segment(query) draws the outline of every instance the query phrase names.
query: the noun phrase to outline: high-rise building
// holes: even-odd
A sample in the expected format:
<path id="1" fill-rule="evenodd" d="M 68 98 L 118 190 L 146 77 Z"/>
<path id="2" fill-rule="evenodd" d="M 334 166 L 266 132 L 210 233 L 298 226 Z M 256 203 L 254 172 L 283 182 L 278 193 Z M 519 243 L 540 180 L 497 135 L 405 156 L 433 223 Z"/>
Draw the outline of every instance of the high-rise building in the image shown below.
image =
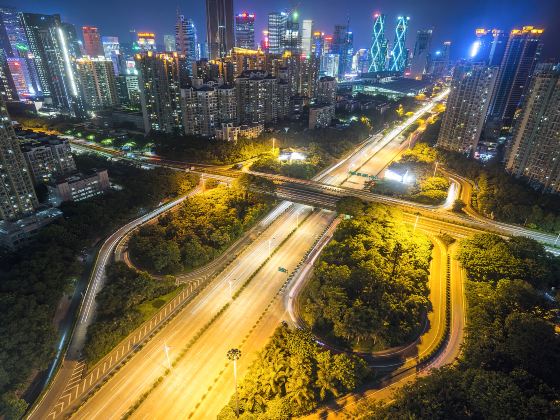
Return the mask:
<path id="1" fill-rule="evenodd" d="M 47 182 L 53 180 L 59 176 L 72 173 L 77 170 L 71 151 L 71 148 L 68 140 L 57 138 L 46 138 L 42 139 L 27 141 L 21 145 L 22 152 L 28 168 L 33 179 L 36 184 Z"/>
<path id="2" fill-rule="evenodd" d="M 444 149 L 464 153 L 474 153 L 478 145 L 486 113 L 496 80 L 497 68 L 484 65 L 471 65 L 456 66 L 451 84 L 451 88 L 438 139 L 437 146 Z"/>
<path id="3" fill-rule="evenodd" d="M 240 48 L 253 49 L 255 48 L 255 13 L 249 13 L 245 11 L 236 15 L 235 20 L 235 46 Z"/>
<path id="4" fill-rule="evenodd" d="M 478 28 L 475 32 L 476 38 L 471 47 L 470 56 L 471 61 L 485 63 L 490 66 L 500 66 L 504 55 L 508 39 L 506 32 L 497 29 L 489 30 L 482 28 Z"/>
<path id="5" fill-rule="evenodd" d="M 185 57 L 186 61 L 185 62 L 186 70 L 188 75 L 192 75 L 193 64 L 200 59 L 198 48 L 198 39 L 197 30 L 193 20 L 184 18 L 185 16 L 178 14 L 175 29 L 176 50 L 180 56 Z"/>
<path id="6" fill-rule="evenodd" d="M 165 36 L 164 34 L 164 48 L 165 52 L 169 53 L 170 52 L 176 52 L 176 40 L 175 36 L 170 34 L 166 34 Z"/>
<path id="7" fill-rule="evenodd" d="M 286 35 L 288 15 L 286 12 L 274 12 L 268 14 L 268 26 L 269 48 L 269 52 L 272 54 L 282 54 L 284 51 L 284 40 Z"/>
<path id="8" fill-rule="evenodd" d="M 409 17 L 398 16 L 396 25 L 394 43 L 390 52 L 388 70 L 396 72 L 404 72 L 407 64 L 406 42 L 406 38 L 408 27 Z"/>
<path id="9" fill-rule="evenodd" d="M 61 27 L 64 33 L 69 54 L 71 59 L 76 58 L 82 57 L 84 55 L 83 46 L 82 42 L 79 40 L 77 31 L 75 25 L 67 22 L 62 22 Z"/>
<path id="10" fill-rule="evenodd" d="M 370 57 L 369 50 L 365 49 L 360 49 L 353 55 L 352 62 L 352 69 L 351 67 L 352 74 L 356 74 L 367 73 L 369 72 L 370 64 Z"/>
<path id="11" fill-rule="evenodd" d="M 2 50 L 0 50 L 0 95 L 4 101 L 9 101 L 18 100 L 18 93 L 10 70 L 5 52 Z"/>
<path id="12" fill-rule="evenodd" d="M 321 71 L 324 75 L 332 77 L 338 78 L 339 72 L 339 61 L 340 57 L 338 54 L 326 53 L 328 54 L 323 54 L 321 64 Z"/>
<path id="13" fill-rule="evenodd" d="M 240 76 L 235 79 L 236 92 L 238 108 L 238 121 L 242 124 L 252 124 L 257 123 L 261 124 L 272 123 L 277 123 L 279 116 L 279 80 L 265 72 L 254 70 L 243 72 Z"/>
<path id="14" fill-rule="evenodd" d="M 429 52 L 430 54 L 432 35 L 432 29 L 417 30 L 416 38 L 411 64 L 411 73 L 412 77 L 419 79 L 426 73 L 427 69 Z"/>
<path id="15" fill-rule="evenodd" d="M 489 118 L 501 121 L 502 126 L 511 127 L 514 115 L 521 101 L 523 93 L 528 85 L 529 79 L 540 56 L 542 45 L 541 39 L 544 30 L 531 26 L 527 26 L 520 29 L 515 29 L 511 31 L 498 75 L 498 80 L 496 88 L 489 111 Z"/>
<path id="16" fill-rule="evenodd" d="M 33 212 L 38 205 L 38 201 L 33 186 L 32 180 L 28 170 L 10 119 L 4 103 L 0 98 L 0 162 L 3 162 L 0 166 L 0 204 L 0 220 L 10 221 L 19 219 Z"/>
<path id="17" fill-rule="evenodd" d="M 76 67 L 82 93 L 86 106 L 91 110 L 98 110 L 117 106 L 119 102 L 113 65 L 112 61 L 104 57 L 84 57 L 76 61 Z"/>
<path id="18" fill-rule="evenodd" d="M 313 33 L 313 34 L 311 42 L 311 54 L 319 58 L 321 58 L 324 52 L 324 38 L 325 34 L 317 31 Z"/>
<path id="19" fill-rule="evenodd" d="M 235 44 L 234 29 L 233 0 L 206 0 L 206 11 L 207 37 L 209 52 L 209 58 L 213 60 L 225 57 Z"/>
<path id="20" fill-rule="evenodd" d="M 46 15 L 26 13 L 21 13 L 21 19 L 29 44 L 42 92 L 45 98 L 45 103 L 61 111 L 76 116 L 84 116 L 83 102 L 76 82 L 65 30 L 62 26 L 59 15 Z"/>
<path id="21" fill-rule="evenodd" d="M 93 57 L 104 56 L 104 51 L 99 32 L 97 27 L 87 26 L 83 26 L 82 30 L 84 42 L 84 49 L 87 56 Z"/>
<path id="22" fill-rule="evenodd" d="M 183 105 L 183 122 L 186 135 L 197 135 L 207 137 L 214 137 L 216 128 L 218 127 L 218 100 L 216 88 L 206 85 L 204 85 L 198 88 L 190 87 L 181 90 L 181 98 Z"/>
<path id="23" fill-rule="evenodd" d="M 377 13 L 374 16 L 374 22 L 372 36 L 372 45 L 370 49 L 371 60 L 369 72 L 380 72 L 385 70 L 387 58 L 387 47 L 388 43 L 385 34 L 385 15 Z"/>
<path id="24" fill-rule="evenodd" d="M 284 47 L 284 51 L 287 51 L 292 54 L 301 54 L 302 33 L 299 21 L 299 13 L 295 10 L 289 14 L 286 23 L 286 30 L 284 39 L 283 43 Z"/>
<path id="25" fill-rule="evenodd" d="M 150 52 L 135 55 L 136 65 L 139 75 L 139 85 L 142 110 L 146 134 L 152 130 L 170 133 L 183 133 L 183 121 L 181 109 L 180 66 L 179 58 L 177 53 L 169 54 L 158 54 Z"/>
<path id="26" fill-rule="evenodd" d="M 316 98 L 316 102 L 319 104 L 323 104 L 332 105 L 336 104 L 337 84 L 337 80 L 333 77 L 328 76 L 324 76 L 319 79 L 317 83 Z"/>
<path id="27" fill-rule="evenodd" d="M 307 55 L 305 56 L 310 56 L 312 52 L 313 32 L 313 21 L 305 18 L 302 22 L 302 54 Z"/>
<path id="28" fill-rule="evenodd" d="M 137 45 L 140 50 L 145 52 L 150 51 L 155 52 L 157 49 L 155 34 L 151 32 L 137 32 Z"/>
<path id="29" fill-rule="evenodd" d="M 14 8 L 6 7 L 0 7 L 0 50 L 4 52 L 0 58 L 0 79 L 2 95 L 5 100 L 11 100 L 35 97 L 41 90 L 26 35 L 22 25 L 18 11 Z"/>
<path id="30" fill-rule="evenodd" d="M 441 49 L 437 50 L 434 54 L 430 54 L 428 58 L 428 68 L 427 73 L 431 78 L 437 79 L 447 75 L 449 71 L 451 41 L 445 41 Z"/>
<path id="31" fill-rule="evenodd" d="M 297 80 L 298 84 L 298 96 L 305 97 L 311 99 L 315 97 L 316 94 L 317 82 L 319 76 L 320 62 L 319 58 L 311 55 L 307 56 L 296 56 L 299 60 L 299 72 Z"/>
<path id="32" fill-rule="evenodd" d="M 102 42 L 104 53 L 105 58 L 112 60 L 115 77 L 125 72 L 126 63 L 125 62 L 124 56 L 121 51 L 121 47 L 119 42 L 119 38 L 115 36 L 102 36 Z"/>
<path id="33" fill-rule="evenodd" d="M 102 36 L 102 45 L 105 58 L 111 59 L 113 55 L 120 54 L 120 47 L 119 38 L 115 36 Z"/>
<path id="34" fill-rule="evenodd" d="M 338 75 L 335 77 L 342 78 L 347 71 L 348 73 L 351 67 L 352 49 L 352 32 L 349 31 L 349 24 L 343 25 L 335 25 L 330 53 L 339 55 L 338 70 Z"/>
<path id="35" fill-rule="evenodd" d="M 560 65 L 553 66 L 548 64 L 537 70 L 531 79 L 530 86 L 525 95 L 521 112 L 515 123 L 511 144 L 508 148 L 506 163 L 506 170 L 515 176 L 523 178 L 536 188 L 540 189 L 544 192 L 560 193 L 560 149 L 559 145 L 560 135 Z"/>

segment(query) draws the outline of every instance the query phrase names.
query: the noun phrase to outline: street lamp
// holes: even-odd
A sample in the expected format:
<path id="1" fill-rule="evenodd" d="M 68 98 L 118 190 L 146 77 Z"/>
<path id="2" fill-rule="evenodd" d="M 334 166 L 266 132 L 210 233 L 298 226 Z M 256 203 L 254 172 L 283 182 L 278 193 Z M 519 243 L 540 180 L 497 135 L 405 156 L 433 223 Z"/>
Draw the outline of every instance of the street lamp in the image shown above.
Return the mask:
<path id="1" fill-rule="evenodd" d="M 165 344 L 164 345 L 164 353 L 165 351 L 168 367 L 168 369 L 171 369 L 171 364 L 169 356 L 169 351 L 170 347 Z"/>
<path id="2" fill-rule="evenodd" d="M 241 356 L 241 352 L 240 350 L 236 348 L 232 348 L 227 352 L 227 356 L 228 360 L 233 361 L 234 377 L 235 392 L 236 404 L 236 416 L 239 417 L 239 404 L 237 388 L 237 361 Z"/>
<path id="3" fill-rule="evenodd" d="M 436 160 L 435 164 L 433 176 L 434 178 L 436 175 L 436 173 L 439 162 L 437 161 Z"/>
<path id="4" fill-rule="evenodd" d="M 271 255 L 271 246 L 272 240 L 276 239 L 273 237 L 268 239 L 268 256 L 270 259 Z"/>

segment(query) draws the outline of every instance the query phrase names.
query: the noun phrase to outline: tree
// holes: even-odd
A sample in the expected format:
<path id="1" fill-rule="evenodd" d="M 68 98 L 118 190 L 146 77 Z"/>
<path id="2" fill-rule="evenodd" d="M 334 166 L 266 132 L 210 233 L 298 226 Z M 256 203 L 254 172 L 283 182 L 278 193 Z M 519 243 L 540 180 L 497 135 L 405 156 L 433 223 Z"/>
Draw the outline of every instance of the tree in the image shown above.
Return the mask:
<path id="1" fill-rule="evenodd" d="M 457 199 L 453 201 L 452 211 L 454 212 L 461 213 L 466 205 L 461 199 Z"/>

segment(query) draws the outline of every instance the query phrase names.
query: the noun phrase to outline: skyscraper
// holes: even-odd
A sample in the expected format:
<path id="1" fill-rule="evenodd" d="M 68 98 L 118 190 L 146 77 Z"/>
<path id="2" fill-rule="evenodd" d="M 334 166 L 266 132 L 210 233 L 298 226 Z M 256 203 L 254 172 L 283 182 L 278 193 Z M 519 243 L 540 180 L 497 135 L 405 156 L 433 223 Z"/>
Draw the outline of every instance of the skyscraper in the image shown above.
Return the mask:
<path id="1" fill-rule="evenodd" d="M 299 13 L 294 10 L 289 15 L 286 24 L 286 30 L 284 40 L 284 50 L 296 55 L 301 53 L 301 49 L 302 35 L 301 29 L 299 21 Z"/>
<path id="2" fill-rule="evenodd" d="M 428 56 L 430 52 L 432 36 L 432 29 L 427 29 L 425 30 L 418 30 L 417 33 L 416 40 L 412 57 L 411 69 L 411 73 L 413 77 L 417 78 L 421 78 L 425 74 L 427 70 L 428 60 Z"/>
<path id="3" fill-rule="evenodd" d="M 324 52 L 324 33 L 317 31 L 313 33 L 311 44 L 311 54 L 315 55 L 316 57 L 321 58 Z"/>
<path id="4" fill-rule="evenodd" d="M 491 66 L 500 66 L 504 55 L 508 39 L 505 32 L 497 29 L 489 30 L 482 28 L 478 28 L 475 32 L 476 38 L 471 47 L 470 56 L 471 61 L 485 63 Z"/>
<path id="5" fill-rule="evenodd" d="M 21 98 L 33 97 L 41 92 L 41 87 L 39 83 L 37 74 L 30 50 L 28 41 L 17 10 L 9 7 L 0 7 L 0 50 L 3 50 L 5 55 L 2 71 L 6 80 L 6 89 L 8 88 L 7 84 L 13 82 L 11 87 L 16 89 L 17 95 Z M 11 74 L 12 82 L 8 81 Z"/>
<path id="6" fill-rule="evenodd" d="M 83 116 L 84 111 L 83 102 L 76 82 L 66 35 L 61 23 L 59 15 L 46 15 L 26 13 L 21 13 L 21 21 L 27 37 L 38 77 L 46 103 L 57 109 L 75 116 Z"/>
<path id="7" fill-rule="evenodd" d="M 352 34 L 349 30 L 349 23 L 342 25 L 336 25 L 335 24 L 331 49 L 331 53 L 339 55 L 338 75 L 335 77 L 342 78 L 346 72 L 348 72 L 351 65 L 352 36 Z"/>
<path id="8" fill-rule="evenodd" d="M 465 153 L 474 153 L 478 144 L 490 99 L 496 80 L 497 69 L 494 67 L 490 68 L 485 65 L 469 65 L 456 66 L 451 84 L 451 90 L 447 102 L 446 110 L 443 117 L 441 129 L 436 146 L 449 150 Z"/>
<path id="9" fill-rule="evenodd" d="M 235 16 L 235 46 L 240 48 L 253 49 L 255 48 L 255 13 L 242 12 Z"/>
<path id="10" fill-rule="evenodd" d="M 273 12 L 268 14 L 268 28 L 269 50 L 270 54 L 279 54 L 283 53 L 284 49 L 284 39 L 286 32 L 286 28 L 288 16 L 287 12 Z"/>
<path id="11" fill-rule="evenodd" d="M 3 182 L 0 182 L 0 220 L 13 221 L 31 213 L 38 205 L 38 201 L 34 191 L 31 177 L 29 173 L 9 116 L 4 103 L 0 98 L 0 178 Z"/>
<path id="12" fill-rule="evenodd" d="M 155 37 L 155 33 L 151 32 L 137 32 L 137 45 L 141 51 L 150 51 L 155 52 L 157 49 Z"/>
<path id="13" fill-rule="evenodd" d="M 169 34 L 165 34 L 164 37 L 164 48 L 165 52 L 176 52 L 176 39 L 174 35 Z"/>
<path id="14" fill-rule="evenodd" d="M 389 66 L 387 70 L 397 72 L 404 72 L 407 63 L 406 42 L 406 36 L 407 34 L 409 17 L 398 16 L 397 20 L 394 43 L 391 50 L 389 58 Z"/>
<path id="15" fill-rule="evenodd" d="M 175 29 L 176 50 L 180 56 L 185 57 L 186 61 L 185 62 L 187 74 L 192 76 L 192 68 L 194 63 L 200 58 L 198 52 L 198 43 L 197 30 L 194 22 L 190 19 L 186 19 L 185 16 L 178 14 Z"/>
<path id="16" fill-rule="evenodd" d="M 135 56 L 136 66 L 139 73 L 139 86 L 144 123 L 146 134 L 152 130 L 166 132 L 166 133 L 183 132 L 183 122 L 181 108 L 180 75 L 180 67 L 178 54 L 157 54 L 150 51 Z"/>
<path id="17" fill-rule="evenodd" d="M 233 0 L 206 0 L 206 11 L 207 37 L 209 52 L 209 58 L 214 60 L 225 57 L 229 51 L 234 47 L 234 29 Z"/>
<path id="18" fill-rule="evenodd" d="M 117 106 L 119 103 L 112 60 L 104 57 L 84 57 L 76 60 L 76 67 L 79 81 L 85 103 L 90 110 L 97 110 L 105 108 Z"/>
<path id="19" fill-rule="evenodd" d="M 521 114 L 516 120 L 513 132 L 513 138 L 508 150 L 506 162 L 506 170 L 515 176 L 524 178 L 535 187 L 547 192 L 560 193 L 560 150 L 559 146 L 560 134 L 560 64 L 555 67 L 549 64 L 537 70 L 535 74 L 531 79 L 530 85 L 524 98 Z"/>
<path id="20" fill-rule="evenodd" d="M 97 27 L 87 26 L 83 26 L 82 30 L 84 42 L 84 49 L 87 56 L 93 57 L 104 56 L 104 52 L 103 47 L 101 42 L 101 38 Z"/>
<path id="21" fill-rule="evenodd" d="M 387 58 L 387 40 L 385 34 L 385 15 L 377 13 L 374 16 L 374 22 L 372 36 L 372 45 L 370 49 L 371 60 L 369 72 L 379 72 L 385 70 Z"/>
<path id="22" fill-rule="evenodd" d="M 440 78 L 448 74 L 449 70 L 450 51 L 451 47 L 451 42 L 446 40 L 443 44 L 442 48 L 429 55 L 428 60 L 428 67 L 427 74 L 435 79 Z"/>
<path id="23" fill-rule="evenodd" d="M 302 54 L 307 56 L 311 55 L 312 51 L 313 33 L 313 21 L 308 19 L 302 21 Z"/>
<path id="24" fill-rule="evenodd" d="M 520 103 L 524 91 L 528 85 L 529 79 L 540 56 L 542 45 L 541 38 L 544 30 L 536 28 L 532 26 L 527 26 L 520 29 L 515 29 L 511 31 L 506 47 L 503 59 L 499 70 L 497 86 L 491 104 L 489 111 L 490 118 L 501 121 L 502 126 L 507 127 L 511 127 L 515 112 Z"/>

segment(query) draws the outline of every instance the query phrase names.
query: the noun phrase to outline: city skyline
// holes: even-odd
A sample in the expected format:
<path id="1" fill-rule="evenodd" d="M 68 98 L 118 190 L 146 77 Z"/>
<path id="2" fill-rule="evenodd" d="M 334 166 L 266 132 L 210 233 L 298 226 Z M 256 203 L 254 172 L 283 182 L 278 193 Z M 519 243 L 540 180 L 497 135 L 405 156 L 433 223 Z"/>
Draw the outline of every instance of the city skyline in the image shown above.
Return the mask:
<path id="1" fill-rule="evenodd" d="M 309 0 L 298 4 L 299 19 L 313 19 L 315 29 L 331 35 L 336 24 L 343 24 L 350 18 L 350 28 L 354 34 L 354 45 L 356 49 L 370 47 L 374 13 L 378 12 L 386 14 L 388 33 L 392 31 L 399 14 L 410 16 L 409 34 L 415 34 L 418 29 L 434 28 L 432 46 L 440 45 L 444 41 L 451 40 L 453 47 L 451 53 L 452 58 L 467 57 L 475 35 L 474 30 L 480 27 L 501 29 L 507 31 L 517 27 L 532 25 L 545 28 L 543 58 L 559 56 L 560 47 L 560 26 L 554 24 L 554 17 L 560 14 L 560 3 L 550 0 L 542 1 L 538 9 L 529 7 L 521 2 L 498 1 L 487 4 L 483 1 L 476 1 L 465 4 L 449 4 L 443 1 L 417 2 L 406 0 L 399 2 L 379 1 L 374 4 L 358 2 L 349 9 L 333 13 L 340 3 L 330 0 L 320 2 Z M 123 2 L 116 4 L 101 0 L 94 5 L 81 2 L 70 4 L 60 0 L 55 0 L 46 5 L 33 0 L 5 0 L 3 4 L 24 11 L 49 14 L 60 13 L 63 21 L 73 23 L 76 27 L 97 26 L 102 36 L 118 36 L 122 42 L 131 42 L 133 38 L 130 30 L 155 32 L 158 44 L 163 44 L 163 35 L 174 33 L 177 9 L 188 18 L 193 19 L 199 31 L 201 43 L 206 38 L 205 1 L 197 0 L 198 7 L 165 0 L 157 5 L 161 13 L 156 20 L 143 12 L 151 5 L 145 0 L 140 0 L 134 3 Z M 234 2 L 233 9 L 234 14 L 244 11 L 255 13 L 255 40 L 258 44 L 267 25 L 267 13 L 292 8 L 294 4 L 289 2 L 260 2 L 248 0 Z M 414 48 L 414 37 L 408 36 L 407 47 Z M 105 11 L 112 10 L 110 15 Z"/>

